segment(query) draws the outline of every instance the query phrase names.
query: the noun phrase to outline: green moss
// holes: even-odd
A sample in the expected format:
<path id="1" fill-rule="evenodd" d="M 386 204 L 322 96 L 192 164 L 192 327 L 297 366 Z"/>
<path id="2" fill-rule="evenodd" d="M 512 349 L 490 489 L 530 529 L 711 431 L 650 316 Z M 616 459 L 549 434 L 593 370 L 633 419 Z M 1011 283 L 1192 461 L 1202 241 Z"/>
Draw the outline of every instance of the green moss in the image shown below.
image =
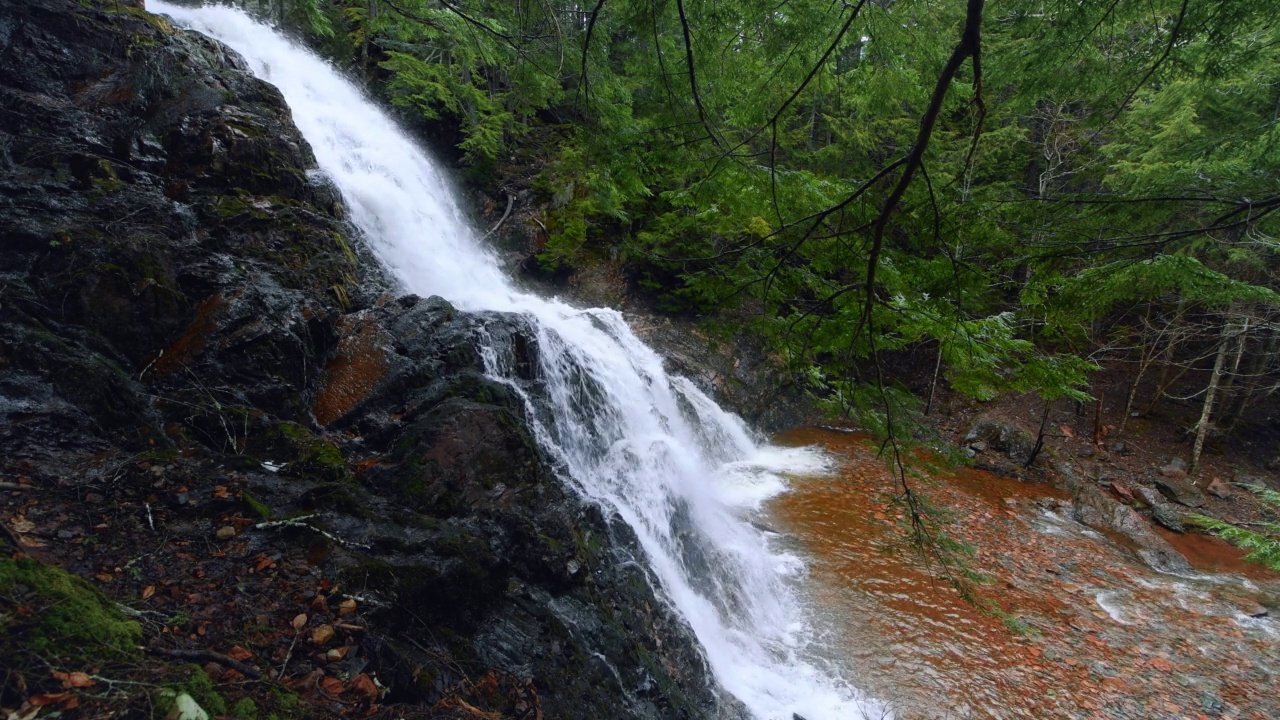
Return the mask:
<path id="1" fill-rule="evenodd" d="M 82 659 L 138 655 L 142 632 L 138 623 L 128 620 L 102 593 L 82 579 L 58 568 L 29 559 L 15 560 L 0 557 L 0 603 L 11 603 L 34 610 L 32 614 L 0 613 L 0 631 L 9 639 L 18 640 L 17 646 L 37 653 L 76 657 Z"/>
<path id="2" fill-rule="evenodd" d="M 283 712 L 292 715 L 299 711 L 300 703 L 298 696 L 279 687 L 273 687 L 272 690 L 273 699 L 277 708 Z"/>
<path id="3" fill-rule="evenodd" d="M 180 688 L 188 693 L 211 715 L 222 715 L 226 713 L 227 707 L 226 701 L 217 691 L 212 681 L 201 667 L 192 665 L 191 678 Z"/>
<path id="4" fill-rule="evenodd" d="M 264 520 L 270 520 L 272 516 L 271 508 L 249 492 L 245 491 L 242 495 L 243 501 L 258 515 Z"/>
<path id="5" fill-rule="evenodd" d="M 225 715 L 227 711 L 227 701 L 216 689 L 212 681 L 200 666 L 190 664 L 189 669 L 190 675 L 188 680 L 178 685 L 164 688 L 157 692 L 154 697 L 154 717 L 165 717 L 172 714 L 179 696 L 186 693 L 204 710 L 211 716 Z M 256 705 L 254 709 L 255 715 L 248 720 L 256 720 Z"/>
<path id="6" fill-rule="evenodd" d="M 231 715 L 240 720 L 258 720 L 258 709 L 256 703 L 250 697 L 244 697 L 235 703 L 231 710 Z"/>
<path id="7" fill-rule="evenodd" d="M 284 422 L 275 426 L 278 448 L 287 451 L 290 456 L 287 473 L 294 476 L 320 480 L 341 481 L 348 479 L 349 475 L 347 464 L 340 451 L 334 444 L 314 436 L 305 428 L 295 423 Z"/>

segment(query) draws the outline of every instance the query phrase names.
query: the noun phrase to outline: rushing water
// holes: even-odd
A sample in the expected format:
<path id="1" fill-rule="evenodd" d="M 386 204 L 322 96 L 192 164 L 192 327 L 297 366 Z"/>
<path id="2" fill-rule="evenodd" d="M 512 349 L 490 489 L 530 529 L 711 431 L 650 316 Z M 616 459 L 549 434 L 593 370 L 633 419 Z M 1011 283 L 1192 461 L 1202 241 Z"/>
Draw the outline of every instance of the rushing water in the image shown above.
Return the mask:
<path id="1" fill-rule="evenodd" d="M 227 44 L 245 57 L 253 73 L 280 88 L 321 169 L 336 183 L 368 243 L 407 292 L 445 297 L 461 308 L 522 313 L 536 330 L 544 397 L 526 399 L 535 433 L 571 485 L 589 498 L 617 510 L 639 535 L 658 587 L 692 627 L 719 682 L 759 718 L 791 720 L 794 712 L 810 720 L 880 717 L 884 710 L 852 688 L 829 662 L 796 589 L 805 569 L 796 558 L 776 549 L 750 519 L 764 501 L 786 489 L 780 474 L 821 472 L 826 460 L 814 450 L 775 448 L 758 442 L 738 418 L 723 410 L 685 379 L 668 376 L 658 355 L 634 335 L 618 312 L 608 309 L 582 309 L 520 291 L 506 278 L 467 222 L 437 164 L 350 82 L 319 58 L 237 10 L 213 5 L 196 9 L 149 0 L 149 8 Z M 493 349 L 485 353 L 489 372 L 498 380 L 514 376 L 510 363 Z"/>

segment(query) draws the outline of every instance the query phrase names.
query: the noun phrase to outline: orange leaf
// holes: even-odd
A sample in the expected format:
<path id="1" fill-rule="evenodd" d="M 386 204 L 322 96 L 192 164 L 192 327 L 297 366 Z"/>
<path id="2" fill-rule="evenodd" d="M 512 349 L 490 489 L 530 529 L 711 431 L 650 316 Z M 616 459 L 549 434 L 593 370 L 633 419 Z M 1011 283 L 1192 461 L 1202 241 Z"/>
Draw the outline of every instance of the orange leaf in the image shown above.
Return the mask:
<path id="1" fill-rule="evenodd" d="M 143 588 L 141 595 L 141 599 L 146 600 L 153 596 L 155 594 L 156 590 L 155 586 L 149 585 Z"/>
<path id="2" fill-rule="evenodd" d="M 292 621 L 292 625 L 295 631 L 300 631 L 306 624 L 308 619 L 306 613 L 300 613 Z"/>
<path id="3" fill-rule="evenodd" d="M 63 688 L 79 688 L 90 687 L 96 684 L 96 681 L 83 672 L 62 673 L 57 671 L 52 672 L 53 677 L 61 681 Z"/>
<path id="4" fill-rule="evenodd" d="M 1064 424 L 1059 426 L 1059 429 L 1064 436 L 1068 438 L 1075 438 L 1075 433 L 1068 425 Z"/>
<path id="5" fill-rule="evenodd" d="M 357 606 L 356 600 L 349 598 L 342 601 L 339 605 L 339 615 L 345 615 L 355 611 Z"/>
<path id="6" fill-rule="evenodd" d="M 325 677 L 320 684 L 323 691 L 330 695 L 339 695 L 344 689 L 342 681 L 332 677 Z"/>
<path id="7" fill-rule="evenodd" d="M 225 654 L 229 657 L 235 660 L 243 662 L 253 658 L 254 654 L 246 648 L 239 646 L 234 646 Z"/>
<path id="8" fill-rule="evenodd" d="M 376 702 L 379 697 L 379 690 L 371 679 L 367 674 L 361 673 L 351 680 L 348 688 L 369 702 Z"/>
<path id="9" fill-rule="evenodd" d="M 32 705 L 38 707 L 66 700 L 73 695 L 68 692 L 62 692 L 58 693 L 51 693 L 39 694 L 28 698 L 27 702 Z"/>

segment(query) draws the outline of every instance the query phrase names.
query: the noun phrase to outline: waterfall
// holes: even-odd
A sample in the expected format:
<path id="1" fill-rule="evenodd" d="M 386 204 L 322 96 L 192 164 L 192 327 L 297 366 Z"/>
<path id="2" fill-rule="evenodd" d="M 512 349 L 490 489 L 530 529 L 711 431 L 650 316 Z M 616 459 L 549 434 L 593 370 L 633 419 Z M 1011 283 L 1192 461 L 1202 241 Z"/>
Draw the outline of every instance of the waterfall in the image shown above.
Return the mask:
<path id="1" fill-rule="evenodd" d="M 659 592 L 691 626 L 719 683 L 761 720 L 791 720 L 795 713 L 809 720 L 881 717 L 884 709 L 850 686 L 824 657 L 819 628 L 808 618 L 798 586 L 805 571 L 799 559 L 771 547 L 769 535 L 749 522 L 764 501 L 786 489 L 783 473 L 822 471 L 827 460 L 814 450 L 776 448 L 758 442 L 740 419 L 722 409 L 686 379 L 668 376 L 658 355 L 636 337 L 616 310 L 579 308 L 517 290 L 479 240 L 453 198 L 449 183 L 434 161 L 354 85 L 324 61 L 238 10 L 219 6 L 192 8 L 148 0 L 148 8 L 224 43 L 243 55 L 254 74 L 280 88 L 322 171 L 337 185 L 365 239 L 406 292 L 444 297 L 462 309 L 521 313 L 537 331 L 539 398 L 525 397 L 533 430 L 565 481 L 586 498 L 618 512 L 639 536 Z M 484 354 L 489 374 L 515 386 L 513 362 L 491 346 Z"/>

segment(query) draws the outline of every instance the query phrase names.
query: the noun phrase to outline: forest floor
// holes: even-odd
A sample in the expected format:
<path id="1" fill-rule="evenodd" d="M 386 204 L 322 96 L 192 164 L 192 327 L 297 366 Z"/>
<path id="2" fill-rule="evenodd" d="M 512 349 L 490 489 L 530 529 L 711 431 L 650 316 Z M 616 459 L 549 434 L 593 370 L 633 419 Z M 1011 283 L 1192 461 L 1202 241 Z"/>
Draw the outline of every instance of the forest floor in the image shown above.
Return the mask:
<path id="1" fill-rule="evenodd" d="M 4 476 L 0 497 L 1 552 L 20 569 L 40 576 L 17 584 L 30 592 L 0 595 L 0 629 L 6 672 L 0 704 L 0 718 L 163 718 L 176 693 L 187 693 L 214 718 L 287 718 L 480 717 L 458 709 L 484 703 L 473 692 L 503 692 L 498 678 L 480 678 L 451 692 L 436 708 L 384 704 L 385 689 L 365 669 L 369 663 L 367 633 L 381 629 L 356 590 L 345 586 L 327 557 L 329 545 L 315 530 L 257 517 L 243 477 L 233 469 L 206 468 L 200 459 L 135 457 L 97 478 L 70 475 L 57 485 L 28 490 L 28 478 Z M 93 608 L 99 621 L 119 609 L 112 621 L 131 621 L 139 624 L 145 647 L 136 653 L 100 647 L 103 631 L 87 613 L 84 625 L 58 629 L 61 635 L 82 638 L 89 663 L 67 661 L 60 648 L 40 648 L 24 640 L 39 636 L 40 619 L 54 617 L 58 605 Z M 151 493 L 131 500 L 110 497 L 120 476 L 150 477 Z M 87 582 L 67 581 L 52 568 L 62 568 Z M 202 482 L 216 472 L 223 477 L 218 484 Z M 24 558 L 38 559 L 43 565 L 23 565 Z"/>

